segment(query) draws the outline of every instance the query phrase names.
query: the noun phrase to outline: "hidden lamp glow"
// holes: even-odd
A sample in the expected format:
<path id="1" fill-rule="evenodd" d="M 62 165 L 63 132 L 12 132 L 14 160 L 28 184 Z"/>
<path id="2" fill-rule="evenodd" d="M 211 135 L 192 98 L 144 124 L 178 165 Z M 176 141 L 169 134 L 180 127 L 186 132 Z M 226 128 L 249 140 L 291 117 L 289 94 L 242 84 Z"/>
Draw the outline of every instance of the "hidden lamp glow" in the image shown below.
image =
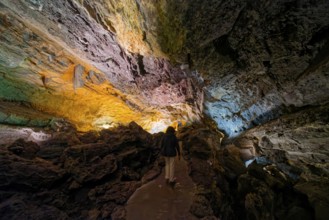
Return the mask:
<path id="1" fill-rule="evenodd" d="M 107 123 L 100 126 L 105 129 L 109 129 L 110 127 L 114 127 L 113 126 Z"/>
<path id="2" fill-rule="evenodd" d="M 150 133 L 152 134 L 165 131 L 168 126 L 172 124 L 172 122 L 167 120 L 159 120 L 161 121 L 153 122 L 151 126 Z"/>

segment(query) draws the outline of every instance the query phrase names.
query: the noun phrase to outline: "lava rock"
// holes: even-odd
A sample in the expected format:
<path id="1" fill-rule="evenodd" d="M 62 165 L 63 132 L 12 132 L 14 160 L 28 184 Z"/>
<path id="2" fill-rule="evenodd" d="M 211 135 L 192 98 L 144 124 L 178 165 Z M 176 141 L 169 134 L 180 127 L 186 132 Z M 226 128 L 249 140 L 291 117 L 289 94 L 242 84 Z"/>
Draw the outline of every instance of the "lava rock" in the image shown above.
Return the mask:
<path id="1" fill-rule="evenodd" d="M 82 151 L 81 153 L 81 157 L 76 158 L 67 156 L 64 160 L 64 168 L 66 172 L 72 175 L 75 181 L 79 183 L 84 183 L 92 181 L 98 181 L 104 179 L 112 174 L 116 171 L 118 167 L 116 158 L 110 154 L 102 158 L 98 156 L 92 157 L 88 157 L 88 154 L 85 158 Z"/>
<path id="2" fill-rule="evenodd" d="M 129 198 L 137 188 L 141 186 L 141 183 L 138 181 L 132 181 L 128 182 L 108 183 L 107 184 L 101 185 L 96 187 L 90 191 L 88 195 L 89 199 L 96 202 L 96 204 L 103 204 L 109 202 L 113 202 L 119 205 L 123 205 Z"/>
<path id="3" fill-rule="evenodd" d="M 202 218 L 208 216 L 212 216 L 213 214 L 213 212 L 209 202 L 204 196 L 199 196 L 201 195 L 197 196 L 196 197 L 193 202 L 190 208 L 190 211 L 191 213 L 199 218 Z"/>
<path id="4" fill-rule="evenodd" d="M 63 178 L 65 173 L 64 170 L 54 165 L 50 162 L 45 160 L 36 158 L 32 160 L 23 158 L 10 153 L 0 149 L 1 153 L 0 170 L 2 174 L 0 177 L 0 188 L 14 188 L 18 190 L 26 191 L 33 190 L 38 190 L 42 188 L 49 188 L 54 186 L 54 184 Z"/>
<path id="5" fill-rule="evenodd" d="M 28 199 L 17 196 L 13 196 L 13 197 L 5 201 L 0 203 L 0 214 L 2 219 L 31 219 L 40 220 L 44 219 L 55 220 L 59 219 L 62 220 L 66 220 L 70 219 L 68 215 L 64 212 L 54 206 L 51 206 L 43 204 L 38 204 Z"/>
<path id="6" fill-rule="evenodd" d="M 89 144 L 98 142 L 99 140 L 99 136 L 98 132 L 94 131 L 90 131 L 85 133 L 84 133 L 78 137 L 81 142 L 85 144 Z"/>
<path id="7" fill-rule="evenodd" d="M 8 147 L 8 150 L 12 152 L 17 155 L 27 159 L 33 159 L 36 155 L 39 150 L 40 150 L 40 146 L 37 144 L 31 141 L 27 142 L 23 139 L 21 139 L 21 138 L 17 140 Z"/>
<path id="8" fill-rule="evenodd" d="M 238 176 L 246 172 L 246 168 L 242 160 L 241 161 L 240 151 L 238 148 L 233 145 L 231 145 L 223 149 L 220 156 L 220 161 L 224 168 L 228 172 L 226 172 L 229 176 L 230 179 L 234 179 Z"/>

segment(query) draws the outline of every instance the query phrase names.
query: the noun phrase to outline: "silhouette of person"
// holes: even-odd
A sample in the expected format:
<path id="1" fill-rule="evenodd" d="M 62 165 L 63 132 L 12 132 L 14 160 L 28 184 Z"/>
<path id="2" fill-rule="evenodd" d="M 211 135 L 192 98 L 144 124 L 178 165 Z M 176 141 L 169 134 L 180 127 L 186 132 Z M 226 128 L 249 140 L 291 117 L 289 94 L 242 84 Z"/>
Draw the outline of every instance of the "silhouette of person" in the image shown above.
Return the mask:
<path id="1" fill-rule="evenodd" d="M 180 149 L 178 140 L 175 134 L 175 130 L 173 127 L 169 126 L 166 131 L 161 143 L 161 154 L 164 156 L 165 160 L 165 177 L 166 181 L 169 185 L 174 186 L 175 184 L 174 172 L 175 168 L 175 158 L 178 154 L 179 161 L 180 159 L 181 154 L 180 153 Z"/>

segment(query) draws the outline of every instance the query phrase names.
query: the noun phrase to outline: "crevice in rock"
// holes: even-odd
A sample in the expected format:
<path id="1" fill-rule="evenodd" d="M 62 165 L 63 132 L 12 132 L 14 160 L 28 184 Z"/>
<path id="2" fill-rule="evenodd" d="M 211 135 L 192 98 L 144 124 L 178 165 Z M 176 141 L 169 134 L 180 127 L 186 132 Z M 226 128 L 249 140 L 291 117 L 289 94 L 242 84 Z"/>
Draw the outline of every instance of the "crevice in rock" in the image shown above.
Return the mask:
<path id="1" fill-rule="evenodd" d="M 138 64 L 139 68 L 139 72 L 141 76 L 145 76 L 147 73 L 144 67 L 143 58 L 143 56 L 138 54 L 137 57 Z"/>
<path id="2" fill-rule="evenodd" d="M 228 39 L 228 35 L 224 35 L 214 40 L 213 43 L 215 48 L 218 53 L 224 56 L 229 56 L 232 60 L 236 60 L 238 57 L 238 55 L 235 50 L 231 47 L 229 42 Z"/>

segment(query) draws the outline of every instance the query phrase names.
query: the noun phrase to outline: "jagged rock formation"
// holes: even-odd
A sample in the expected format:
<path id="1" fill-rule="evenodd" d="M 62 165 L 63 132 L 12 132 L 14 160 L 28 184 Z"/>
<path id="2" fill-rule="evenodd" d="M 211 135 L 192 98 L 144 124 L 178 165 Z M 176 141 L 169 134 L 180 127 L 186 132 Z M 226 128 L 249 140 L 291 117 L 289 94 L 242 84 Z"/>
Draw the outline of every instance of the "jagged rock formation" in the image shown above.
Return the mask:
<path id="1" fill-rule="evenodd" d="M 58 131 L 52 138 L 42 143 L 41 147 L 32 142 L 27 142 L 22 139 L 18 140 L 12 144 L 0 146 L 0 169 L 1 173 L 0 182 L 0 211 L 1 219 L 110 219 L 122 214 L 123 206 L 135 190 L 141 185 L 143 175 L 153 168 L 153 176 L 147 175 L 150 180 L 159 174 L 160 169 L 155 161 L 160 149 L 156 146 L 159 136 L 152 136 L 135 123 L 131 123 L 128 127 L 121 127 L 115 130 L 104 130 L 99 133 L 92 132 L 83 134 L 77 133 L 74 129 Z"/>
<path id="2" fill-rule="evenodd" d="M 229 1 L 228 6 L 224 5 L 224 9 L 234 13 L 233 7 L 237 9 L 236 18 L 231 20 L 223 19 L 223 32 L 216 30 L 210 31 L 209 37 L 217 32 L 217 36 L 212 38 L 210 42 L 197 49 L 191 56 L 195 61 L 196 68 L 205 73 L 204 79 L 209 82 L 207 86 L 206 111 L 217 123 L 219 127 L 231 136 L 236 136 L 245 130 L 285 114 L 290 107 L 300 107 L 308 105 L 320 105 L 328 102 L 328 65 L 327 42 L 329 18 L 326 9 L 329 3 L 325 1 L 263 1 L 239 3 L 243 1 Z M 205 20 L 212 21 L 210 13 L 206 10 L 207 16 Z M 220 0 L 218 4 L 224 4 Z M 213 7 L 210 3 L 208 8 Z"/>
<path id="3" fill-rule="evenodd" d="M 291 190 L 307 197 L 308 201 L 315 212 L 315 219 L 325 219 L 328 215 L 329 202 L 328 197 L 329 193 L 328 188 L 323 186 L 328 184 L 329 171 L 328 167 L 329 155 L 326 146 L 329 141 L 329 119 L 328 117 L 329 105 L 316 108 L 312 107 L 304 110 L 297 113 L 282 117 L 258 128 L 251 129 L 236 140 L 236 145 L 242 148 L 253 146 L 258 153 L 266 158 L 265 164 L 276 164 L 265 171 L 275 177 L 276 181 L 282 181 L 282 176 L 286 176 L 285 179 L 289 179 L 292 183 Z M 303 216 L 304 211 L 300 211 L 300 207 L 304 204 L 297 204 L 297 207 L 292 207 L 286 218 L 292 218 L 298 216 Z M 303 219 L 312 219 L 312 217 L 303 217 Z M 274 171 L 278 169 L 281 172 Z"/>
<path id="4" fill-rule="evenodd" d="M 195 126 L 193 132 L 187 128 L 182 134 L 193 180 L 200 186 L 200 192 L 194 202 L 192 211 L 197 217 L 226 219 L 235 218 L 257 219 L 292 218 L 324 219 L 327 214 L 328 196 L 326 188 L 328 181 L 328 144 L 329 54 L 329 0 L 230 1 L 218 0 L 201 1 L 153 0 L 57 0 L 1 0 L 0 8 L 0 146 L 4 177 L 1 181 L 1 197 L 0 214 L 7 217 L 29 215 L 42 219 L 48 216 L 65 218 L 80 215 L 94 219 L 98 216 L 124 217 L 123 204 L 140 184 L 142 176 L 154 161 L 155 155 L 149 147 L 157 144 L 147 139 L 152 137 L 135 125 L 131 129 L 143 133 L 142 145 L 134 132 L 126 141 L 119 138 L 109 139 L 113 134 L 106 129 L 99 136 L 93 130 L 118 126 L 127 125 L 133 121 L 152 133 L 164 130 L 167 126 L 180 121 L 185 125 L 197 122 L 211 126 L 212 130 Z M 139 161 L 143 156 L 137 153 L 140 149 L 151 155 L 144 166 Z M 45 191 L 36 193 L 32 202 L 26 189 L 37 191 L 41 186 Z M 54 192 L 56 196 L 50 201 L 44 199 Z M 76 204 L 90 211 L 81 213 Z M 81 136 L 76 131 L 90 132 Z M 83 204 L 87 196 L 89 204 Z M 41 209 L 46 211 L 37 216 Z M 40 147 L 28 141 L 39 143 Z"/>
<path id="5" fill-rule="evenodd" d="M 163 123 L 168 124 L 177 118 L 187 121 L 200 119 L 204 104 L 206 108 L 204 113 L 211 117 L 223 131 L 230 136 L 236 136 L 245 130 L 279 117 L 287 112 L 291 106 L 298 108 L 308 105 L 320 105 L 328 101 L 328 65 L 327 42 L 329 18 L 326 8 L 328 7 L 328 1 L 261 1 L 256 3 L 241 1 L 211 1 L 206 4 L 202 1 L 88 1 L 29 1 L 2 1 L 1 6 L 1 46 L 2 98 L 30 102 L 38 108 L 68 118 L 82 130 L 98 127 L 102 123 L 127 123 L 134 120 L 147 129 L 156 126 L 157 117 L 163 118 Z M 116 102 L 116 110 L 107 107 Z M 75 116 L 78 108 L 80 117 Z M 203 99 L 203 89 L 207 95 Z"/>
<path id="6" fill-rule="evenodd" d="M 218 219 L 327 219 L 329 203 L 328 196 L 328 182 L 329 178 L 328 167 L 328 153 L 319 156 L 325 161 L 315 160 L 311 163 L 300 153 L 298 161 L 292 151 L 292 147 L 305 144 L 317 148 L 322 146 L 323 141 L 328 143 L 327 119 L 323 121 L 317 121 L 321 117 L 318 112 L 312 114 L 313 109 L 304 113 L 304 119 L 299 122 L 296 121 L 284 129 L 286 133 L 282 134 L 280 122 L 276 121 L 270 124 L 267 132 L 251 132 L 235 140 L 235 145 L 230 144 L 224 148 L 219 148 L 220 144 L 219 134 L 201 125 L 196 125 L 184 128 L 181 132 L 181 138 L 184 142 L 185 156 L 189 162 L 191 177 L 197 185 L 198 191 L 190 211 L 200 218 Z M 253 147 L 258 157 L 252 157 L 256 160 L 246 168 L 244 162 L 246 153 L 245 149 Z M 285 143 L 274 142 L 278 134 L 269 129 L 274 126 L 278 126 L 278 132 L 284 136 L 281 140 L 290 139 Z M 292 143 L 291 135 L 302 134 L 304 142 L 298 143 Z M 288 154 L 278 148 L 289 149 Z M 291 120 L 295 117 L 288 117 L 284 120 Z M 293 129 L 302 125 L 303 129 Z M 309 134 L 305 136 L 305 129 Z M 318 153 L 312 152 L 317 157 Z"/>
<path id="7" fill-rule="evenodd" d="M 313 108 L 299 113 L 300 120 L 296 122 L 296 115 L 290 115 L 266 125 L 253 129 L 226 145 L 227 139 L 221 145 L 224 135 L 208 126 L 197 124 L 179 129 L 179 137 L 183 142 L 183 155 L 189 164 L 189 173 L 198 188 L 189 212 L 201 219 L 289 219 L 293 218 L 314 219 L 325 219 L 329 205 L 327 188 L 328 180 L 328 155 L 323 147 L 328 141 L 328 115 L 323 115 L 329 106 L 325 106 L 315 112 Z M 38 144 L 20 139 L 10 144 L 0 144 L 1 163 L 0 168 L 2 175 L 0 179 L 0 213 L 3 218 L 26 218 L 41 219 L 46 216 L 51 219 L 76 219 L 80 218 L 101 219 L 124 219 L 126 214 L 124 207 L 127 200 L 139 186 L 157 176 L 161 170 L 161 161 L 159 157 L 161 133 L 152 136 L 134 122 L 127 127 L 97 132 L 79 133 L 70 125 L 55 127 L 43 131 L 51 134 L 51 138 Z M 253 163 L 246 168 L 244 161 L 254 159 Z M 317 152 L 307 152 L 307 146 L 311 149 L 318 149 Z M 303 142 L 297 142 L 295 138 L 303 137 Z"/>
<path id="8" fill-rule="evenodd" d="M 2 32 L 1 45 L 1 98 L 8 100 L 30 102 L 37 108 L 70 119 L 81 130 L 95 129 L 101 123 L 125 124 L 131 121 L 135 121 L 147 128 L 152 128 L 152 123 L 157 121 L 157 117 L 166 120 L 167 125 L 173 119 L 173 115 L 178 114 L 182 120 L 191 120 L 198 119 L 202 108 L 202 95 L 197 76 L 192 75 L 189 70 L 183 70 L 178 66 L 171 65 L 169 61 L 162 58 L 144 56 L 126 51 L 118 44 L 115 34 L 103 27 L 100 20 L 95 20 L 92 16 L 102 16 L 94 13 L 88 5 L 82 5 L 78 2 L 72 1 L 29 1 L 16 3 L 11 1 L 2 1 L 1 6 L 1 28 Z"/>

